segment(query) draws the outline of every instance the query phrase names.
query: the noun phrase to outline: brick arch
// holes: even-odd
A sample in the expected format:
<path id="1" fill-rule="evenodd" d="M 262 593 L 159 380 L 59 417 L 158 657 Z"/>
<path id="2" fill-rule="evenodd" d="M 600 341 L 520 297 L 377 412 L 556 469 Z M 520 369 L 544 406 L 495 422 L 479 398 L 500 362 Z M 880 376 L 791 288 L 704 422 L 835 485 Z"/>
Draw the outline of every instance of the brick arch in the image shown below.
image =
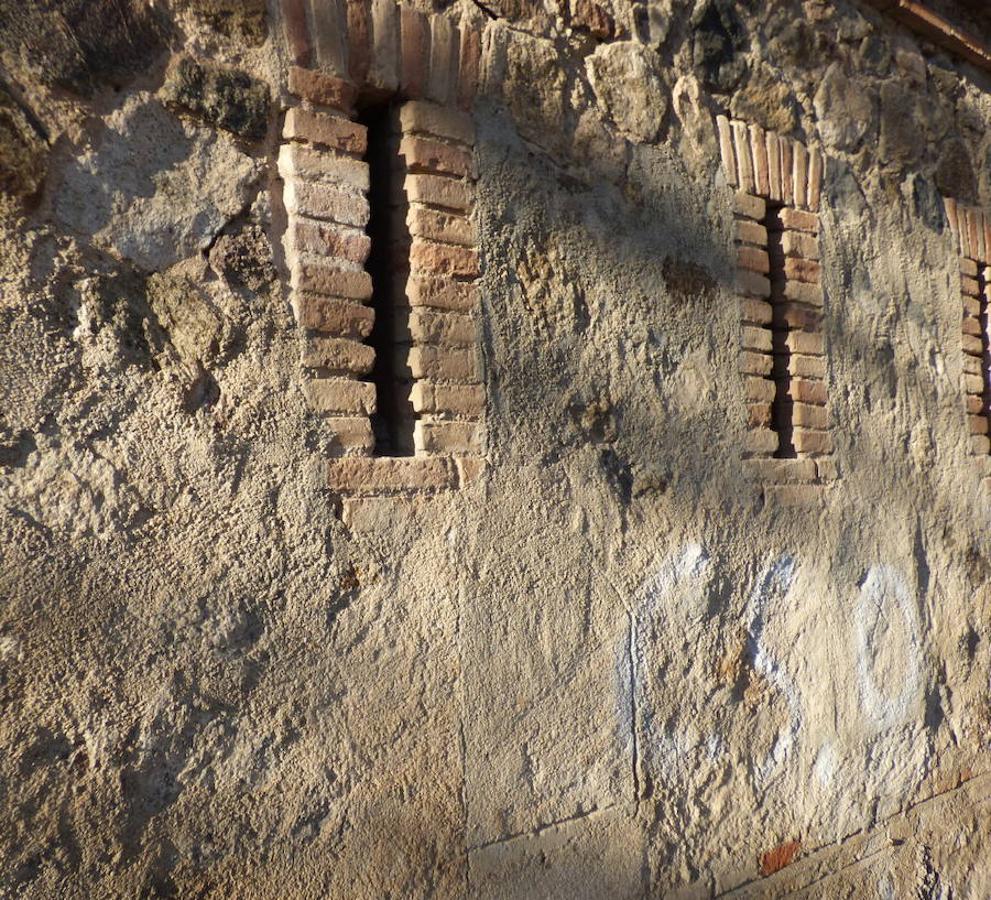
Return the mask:
<path id="1" fill-rule="evenodd" d="M 333 440 L 327 450 L 327 486 L 338 495 L 388 494 L 462 487 L 479 474 L 483 467 L 485 398 L 477 340 L 478 248 L 471 216 L 474 189 L 474 127 L 470 112 L 478 82 L 481 41 L 477 29 L 460 27 L 443 14 L 426 15 L 395 0 L 282 0 L 283 29 L 290 58 L 287 87 L 293 101 L 286 114 L 279 160 L 288 220 L 285 244 L 294 311 L 303 334 L 304 391 L 312 409 L 324 417 Z M 388 102 L 389 127 L 372 140 L 388 140 L 397 175 L 395 196 L 380 215 L 393 216 L 402 236 L 395 298 L 399 325 L 390 329 L 388 352 L 396 354 L 396 383 L 408 398 L 411 445 L 384 455 L 372 427 L 376 413 L 375 350 L 368 343 L 375 319 L 370 271 L 368 129 L 356 119 L 363 105 Z"/>

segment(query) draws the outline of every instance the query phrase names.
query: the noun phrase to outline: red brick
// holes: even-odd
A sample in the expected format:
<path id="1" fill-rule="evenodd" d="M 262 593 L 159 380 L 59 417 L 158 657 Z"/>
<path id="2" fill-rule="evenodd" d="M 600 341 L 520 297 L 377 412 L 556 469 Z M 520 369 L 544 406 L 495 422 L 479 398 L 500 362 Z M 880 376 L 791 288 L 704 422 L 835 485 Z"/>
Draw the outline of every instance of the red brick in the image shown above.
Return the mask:
<path id="1" fill-rule="evenodd" d="M 829 422 L 827 411 L 824 407 L 797 402 L 793 402 L 792 407 L 792 420 L 795 426 L 820 430 L 828 428 Z"/>
<path id="2" fill-rule="evenodd" d="M 962 346 L 964 353 L 976 356 L 983 356 L 983 345 L 981 339 L 975 336 L 967 334 L 962 334 Z"/>
<path id="3" fill-rule="evenodd" d="M 983 331 L 979 319 L 972 316 L 967 316 L 962 319 L 962 332 L 968 335 L 972 335 L 980 337 Z"/>
<path id="4" fill-rule="evenodd" d="M 370 299 L 372 295 L 371 277 L 366 271 L 360 270 L 338 268 L 322 260 L 299 259 L 291 268 L 291 284 L 294 289 L 303 292 L 310 292 L 347 299 L 362 300 Z"/>
<path id="5" fill-rule="evenodd" d="M 745 399 L 749 402 L 769 402 L 773 401 L 776 391 L 776 386 L 773 380 L 754 376 L 746 376 L 744 379 L 744 389 Z"/>
<path id="6" fill-rule="evenodd" d="M 780 137 L 779 142 L 782 189 L 782 200 L 785 205 L 790 206 L 794 204 L 793 144 L 789 138 Z"/>
<path id="7" fill-rule="evenodd" d="M 371 58 L 371 34 L 370 11 L 367 0 L 346 0 L 347 10 L 348 60 L 350 77 L 357 85 L 362 85 L 366 82 Z"/>
<path id="8" fill-rule="evenodd" d="M 445 105 L 452 101 L 456 86 L 455 81 L 457 70 L 457 54 L 460 41 L 459 36 L 446 15 L 437 13 L 430 16 L 431 33 L 430 64 L 425 95 L 431 100 L 441 105 Z"/>
<path id="9" fill-rule="evenodd" d="M 394 95 L 399 85 L 401 67 L 399 5 L 395 0 L 372 0 L 371 10 L 372 18 L 372 62 L 368 76 L 368 84 L 377 90 L 389 95 Z"/>
<path id="10" fill-rule="evenodd" d="M 965 316 L 980 317 L 981 305 L 979 299 L 970 297 L 961 297 L 962 306 Z"/>
<path id="11" fill-rule="evenodd" d="M 814 330 L 821 326 L 822 314 L 820 310 L 789 302 L 785 302 L 777 305 L 779 319 L 791 329 Z"/>
<path id="12" fill-rule="evenodd" d="M 370 307 L 337 299 L 307 295 L 300 295 L 294 298 L 298 320 L 301 327 L 336 335 L 366 337 L 370 334 L 374 319 L 374 311 Z"/>
<path id="13" fill-rule="evenodd" d="M 464 23 L 461 39 L 456 97 L 457 104 L 463 111 L 471 108 L 476 93 L 480 75 L 481 45 L 481 37 L 478 31 L 471 27 L 469 23 Z"/>
<path id="14" fill-rule="evenodd" d="M 478 252 L 472 248 L 457 246 L 426 241 L 417 238 L 413 240 L 410 250 L 409 259 L 411 270 L 419 274 L 473 277 L 478 275 L 479 269 Z"/>
<path id="15" fill-rule="evenodd" d="M 475 343 L 477 336 L 475 323 L 471 315 L 455 312 L 443 312 L 421 309 L 413 309 L 408 317 L 408 328 L 411 339 L 416 342 L 442 344 L 467 345 Z"/>
<path id="16" fill-rule="evenodd" d="M 771 506 L 805 508 L 819 505 L 821 498 L 821 486 L 814 484 L 791 484 L 787 485 L 767 485 L 764 489 L 765 502 Z"/>
<path id="17" fill-rule="evenodd" d="M 425 91 L 428 65 L 430 56 L 430 35 L 429 26 L 424 15 L 403 3 L 400 7 L 401 25 L 401 59 L 400 86 L 405 96 L 414 100 L 422 97 Z"/>
<path id="18" fill-rule="evenodd" d="M 405 190 L 407 198 L 410 202 L 419 202 L 452 210 L 467 211 L 470 204 L 468 188 L 462 181 L 437 175 L 411 174 L 405 178 Z"/>
<path id="19" fill-rule="evenodd" d="M 974 278 L 966 276 L 961 276 L 961 293 L 965 296 L 973 297 L 975 298 L 980 297 L 980 289 L 978 281 Z"/>
<path id="20" fill-rule="evenodd" d="M 327 469 L 328 487 L 335 492 L 371 493 L 450 488 L 454 486 L 456 474 L 450 460 L 440 457 L 417 457 L 371 458 L 350 457 L 329 462 Z"/>
<path id="21" fill-rule="evenodd" d="M 769 258 L 767 252 L 762 250 L 750 247 L 737 247 L 737 266 L 742 269 L 767 275 L 770 270 Z"/>
<path id="22" fill-rule="evenodd" d="M 740 304 L 741 320 L 745 323 L 764 326 L 770 324 L 772 320 L 772 308 L 770 304 L 764 301 L 752 298 L 741 298 L 739 302 Z"/>
<path id="23" fill-rule="evenodd" d="M 970 276 L 968 277 L 976 278 L 978 274 L 978 264 L 972 260 L 964 258 L 960 258 L 959 261 L 961 275 Z"/>
<path id="24" fill-rule="evenodd" d="M 744 468 L 750 477 L 766 482 L 785 483 L 805 483 L 814 481 L 817 476 L 816 466 L 814 460 L 793 459 L 754 459 L 744 460 Z"/>
<path id="25" fill-rule="evenodd" d="M 741 330 L 741 347 L 746 350 L 753 350 L 768 353 L 772 351 L 772 337 L 771 332 L 767 329 L 749 326 L 743 326 Z"/>
<path id="26" fill-rule="evenodd" d="M 403 137 L 399 152 L 405 159 L 407 170 L 413 172 L 441 173 L 461 177 L 466 176 L 470 173 L 472 165 L 472 152 L 465 147 L 458 145 L 447 144 L 421 137 L 408 135 Z"/>
<path id="27" fill-rule="evenodd" d="M 792 430 L 792 443 L 795 448 L 796 452 L 809 455 L 814 455 L 831 453 L 834 449 L 833 440 L 831 432 L 823 430 L 817 430 L 797 427 Z"/>
<path id="28" fill-rule="evenodd" d="M 983 363 L 981 358 L 966 354 L 962 355 L 963 372 L 974 375 L 982 375 L 983 371 Z"/>
<path id="29" fill-rule="evenodd" d="M 402 105 L 400 112 L 401 127 L 404 133 L 410 132 L 437 136 L 469 145 L 474 143 L 474 127 L 472 119 L 464 112 L 425 101 L 412 101 Z"/>
<path id="30" fill-rule="evenodd" d="M 967 393 L 980 396 L 984 395 L 986 388 L 985 381 L 983 376 L 966 374 L 963 376 L 965 389 Z"/>
<path id="31" fill-rule="evenodd" d="M 818 307 L 823 307 L 823 297 L 821 287 L 817 285 L 790 280 L 784 283 L 780 290 L 781 295 L 786 299 L 811 306 Z"/>
<path id="32" fill-rule="evenodd" d="M 434 453 L 480 453 L 482 444 L 482 430 L 479 424 L 470 422 L 450 421 L 428 421 L 421 419 L 414 425 L 414 445 L 417 452 Z"/>
<path id="33" fill-rule="evenodd" d="M 793 258 L 787 258 L 784 264 L 784 272 L 787 279 L 814 284 L 818 284 L 820 279 L 820 267 L 819 263 L 805 259 Z"/>
<path id="34" fill-rule="evenodd" d="M 976 415 L 980 415 L 986 412 L 983 395 L 966 394 L 965 397 L 965 407 L 968 414 Z"/>
<path id="35" fill-rule="evenodd" d="M 761 427 L 766 428 L 770 427 L 772 420 L 772 403 L 753 403 L 747 404 L 748 417 L 747 422 L 748 427 L 753 428 Z"/>
<path id="36" fill-rule="evenodd" d="M 976 455 L 987 455 L 991 450 L 991 442 L 987 436 L 972 434 L 970 437 L 970 448 L 972 453 Z"/>
<path id="37" fill-rule="evenodd" d="M 369 215 L 368 201 L 364 196 L 339 189 L 334 185 L 315 184 L 294 180 L 285 182 L 283 197 L 286 209 L 290 213 L 307 216 L 311 218 L 364 228 L 368 221 Z"/>
<path id="38" fill-rule="evenodd" d="M 330 446 L 326 449 L 330 455 L 336 457 L 353 455 L 368 456 L 374 448 L 374 437 L 368 415 L 345 417 L 328 417 L 324 419 L 324 424 L 331 435 Z"/>
<path id="39" fill-rule="evenodd" d="M 478 301 L 476 285 L 470 283 L 454 281 L 450 279 L 421 276 L 411 276 L 405 286 L 405 295 L 410 307 L 427 307 L 450 310 L 469 311 L 475 307 Z"/>
<path id="40" fill-rule="evenodd" d="M 323 182 L 333 184 L 342 184 L 366 192 L 369 186 L 369 168 L 366 162 L 334 151 L 317 149 L 296 143 L 287 143 L 280 147 L 278 158 L 278 169 L 281 176 L 286 179 L 294 178 L 309 182 Z"/>
<path id="41" fill-rule="evenodd" d="M 375 384 L 348 378 L 319 378 L 304 383 L 304 393 L 311 407 L 318 412 L 345 413 L 362 413 L 369 414 L 375 412 Z"/>
<path id="42" fill-rule="evenodd" d="M 282 0 L 283 23 L 286 40 L 290 50 L 292 61 L 300 66 L 308 66 L 312 59 L 312 47 L 307 26 L 305 0 Z"/>
<path id="43" fill-rule="evenodd" d="M 485 404 L 485 391 L 483 386 L 478 384 L 451 384 L 437 383 L 425 380 L 418 380 L 412 387 L 410 397 L 414 410 L 419 413 L 441 413 L 453 415 L 478 416 L 484 412 Z"/>
<path id="44" fill-rule="evenodd" d="M 793 353 L 821 356 L 825 353 L 824 338 L 819 334 L 801 331 L 792 331 L 787 334 L 786 341 L 787 348 Z"/>
<path id="45" fill-rule="evenodd" d="M 361 375 L 370 372 L 374 364 L 375 354 L 374 349 L 369 345 L 353 340 L 338 338 L 312 336 L 307 339 L 303 356 L 303 366 L 313 368 L 320 368 Z"/>
<path id="46" fill-rule="evenodd" d="M 765 227 L 753 221 L 742 219 L 735 221 L 735 238 L 738 242 L 751 245 L 761 249 L 765 249 L 767 245 L 767 231 Z"/>
<path id="47" fill-rule="evenodd" d="M 732 125 L 737 164 L 737 177 L 741 192 L 752 195 L 757 193 L 755 175 L 753 164 L 753 156 L 750 146 L 749 132 L 745 123 L 735 120 Z"/>
<path id="48" fill-rule="evenodd" d="M 985 435 L 988 434 L 988 420 L 986 416 L 982 415 L 968 415 L 968 419 L 969 429 L 971 434 Z"/>
<path id="49" fill-rule="evenodd" d="M 789 385 L 789 393 L 794 400 L 804 403 L 821 405 L 825 405 L 827 401 L 826 385 L 823 381 L 792 378 Z"/>
<path id="50" fill-rule="evenodd" d="M 760 455 L 772 455 L 778 448 L 778 437 L 775 432 L 767 428 L 754 428 L 747 431 L 744 438 L 744 451 L 749 454 Z"/>
<path id="51" fill-rule="evenodd" d="M 304 141 L 360 156 L 367 150 L 367 130 L 364 126 L 343 117 L 323 114 L 297 107 L 287 110 L 282 136 L 287 139 Z"/>
<path id="52" fill-rule="evenodd" d="M 771 297 L 771 284 L 767 277 L 758 273 L 744 269 L 737 269 L 735 279 L 736 292 L 745 296 L 764 298 Z"/>
<path id="53" fill-rule="evenodd" d="M 821 356 L 809 356 L 793 352 L 789 361 L 789 369 L 792 377 L 824 379 L 826 375 L 826 359 Z"/>
<path id="54" fill-rule="evenodd" d="M 783 207 L 780 212 L 780 218 L 785 229 L 800 231 L 813 234 L 818 234 L 818 217 L 813 213 L 789 207 Z"/>
<path id="55" fill-rule="evenodd" d="M 761 198 L 752 195 L 741 190 L 734 193 L 734 211 L 737 216 L 756 221 L 762 221 L 766 214 L 766 202 Z"/>
<path id="56" fill-rule="evenodd" d="M 808 156 L 806 148 L 803 144 L 796 142 L 793 148 L 793 174 L 795 206 L 801 209 L 806 206 L 808 195 Z"/>
<path id="57" fill-rule="evenodd" d="M 475 235 L 471 223 L 464 215 L 436 210 L 417 204 L 411 205 L 406 220 L 411 236 L 469 247 L 475 245 Z"/>
<path id="58" fill-rule="evenodd" d="M 821 188 L 823 173 L 823 159 L 822 155 L 818 149 L 812 148 L 809 154 L 809 169 L 807 202 L 810 210 L 815 211 L 819 210 L 821 192 Z"/>
<path id="59" fill-rule="evenodd" d="M 773 366 L 773 357 L 768 353 L 741 351 L 739 358 L 739 371 L 744 374 L 765 376 L 771 373 Z"/>
<path id="60" fill-rule="evenodd" d="M 819 260 L 820 254 L 817 237 L 811 235 L 794 231 L 784 231 L 781 240 L 782 250 L 785 256 L 803 258 L 807 260 Z"/>
<path id="61" fill-rule="evenodd" d="M 778 136 L 769 131 L 766 136 L 766 148 L 768 161 L 769 199 L 779 202 L 782 200 L 782 189 L 780 159 L 780 147 Z"/>
<path id="62" fill-rule="evenodd" d="M 766 197 L 769 193 L 769 183 L 768 160 L 764 130 L 759 125 L 751 125 L 749 129 L 750 135 L 750 148 L 753 159 L 756 193 Z"/>
<path id="63" fill-rule="evenodd" d="M 425 378 L 443 381 L 478 381 L 478 373 L 475 348 L 445 347 L 427 346 L 412 346 L 408 352 L 404 374 L 409 373 L 414 379 Z"/>
<path id="64" fill-rule="evenodd" d="M 316 104 L 328 106 L 347 113 L 352 109 L 356 94 L 355 87 L 350 83 L 319 71 L 292 66 L 289 70 L 288 87 L 290 93 Z"/>
<path id="65" fill-rule="evenodd" d="M 297 255 L 301 253 L 312 253 L 362 264 L 367 258 L 370 248 L 370 239 L 365 232 L 295 216 L 289 222 L 287 230 L 287 241 L 290 255 Z"/>

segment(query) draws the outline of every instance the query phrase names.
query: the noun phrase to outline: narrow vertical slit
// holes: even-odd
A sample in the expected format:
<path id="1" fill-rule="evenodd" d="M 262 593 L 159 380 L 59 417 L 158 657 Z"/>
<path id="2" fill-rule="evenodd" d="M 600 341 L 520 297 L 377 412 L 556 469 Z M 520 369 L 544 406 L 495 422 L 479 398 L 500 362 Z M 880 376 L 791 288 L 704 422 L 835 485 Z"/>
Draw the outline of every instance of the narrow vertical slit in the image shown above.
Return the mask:
<path id="1" fill-rule="evenodd" d="M 772 369 L 771 376 L 775 385 L 775 394 L 771 411 L 771 427 L 778 437 L 778 446 L 774 454 L 774 458 L 795 458 L 797 454 L 793 442 L 793 399 L 791 393 L 791 353 L 787 343 L 789 328 L 785 306 L 785 258 L 782 244 L 784 228 L 781 218 L 781 206 L 768 206 L 764 224 L 767 230 L 768 252 L 770 267 L 769 277 L 771 288 L 772 322 Z"/>
<path id="2" fill-rule="evenodd" d="M 407 205 L 404 189 L 405 168 L 399 155 L 400 134 L 396 104 L 387 103 L 368 107 L 357 118 L 368 130 L 366 160 L 369 167 L 370 187 L 369 194 L 370 216 L 366 231 L 370 238 L 371 246 L 366 268 L 372 279 L 372 303 L 375 313 L 375 322 L 368 341 L 375 351 L 375 362 L 371 377 L 376 389 L 376 412 L 371 416 L 376 456 L 412 456 L 415 415 L 409 399 L 410 381 L 405 360 L 409 342 L 404 293 L 405 280 L 408 272 L 410 239 L 406 223 Z"/>
<path id="3" fill-rule="evenodd" d="M 981 414 L 987 420 L 991 411 L 991 335 L 989 335 L 989 306 L 987 293 L 989 284 L 988 279 L 989 269 L 983 265 L 979 265 L 977 274 L 979 313 L 978 317 L 981 333 L 981 344 L 982 348 L 981 363 L 981 370 L 983 385 Z"/>

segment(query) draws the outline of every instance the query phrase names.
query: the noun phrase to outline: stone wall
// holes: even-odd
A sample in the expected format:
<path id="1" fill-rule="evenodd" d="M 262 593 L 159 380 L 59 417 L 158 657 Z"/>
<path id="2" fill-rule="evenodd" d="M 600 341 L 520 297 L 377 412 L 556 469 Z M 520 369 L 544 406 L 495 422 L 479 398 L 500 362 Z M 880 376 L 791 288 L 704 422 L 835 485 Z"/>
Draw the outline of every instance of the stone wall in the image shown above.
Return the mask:
<path id="1" fill-rule="evenodd" d="M 47 7 L 0 2 L 0 482 L 0 897 L 301 897 L 988 896 L 991 555 L 987 313 L 991 179 L 991 75 L 864 0 L 488 0 L 394 5 L 386 0 L 56 0 Z M 414 437 L 401 453 L 383 454 L 372 429 L 375 251 L 362 229 L 374 198 L 363 113 L 376 103 L 394 103 L 387 150 L 397 161 L 393 284 L 401 314 L 394 376 L 413 393 Z"/>

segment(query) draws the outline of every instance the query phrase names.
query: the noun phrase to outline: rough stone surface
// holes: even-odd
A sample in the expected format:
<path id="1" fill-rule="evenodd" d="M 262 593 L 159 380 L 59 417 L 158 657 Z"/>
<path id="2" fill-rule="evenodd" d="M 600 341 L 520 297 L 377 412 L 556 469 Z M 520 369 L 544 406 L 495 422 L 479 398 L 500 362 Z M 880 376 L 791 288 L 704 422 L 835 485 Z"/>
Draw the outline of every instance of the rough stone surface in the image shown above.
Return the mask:
<path id="1" fill-rule="evenodd" d="M 471 324 L 455 354 L 417 345 L 413 360 L 436 381 L 415 399 L 440 424 L 480 421 L 486 454 L 370 459 L 371 424 L 355 407 L 309 408 L 311 378 L 369 366 L 370 306 L 291 293 L 283 249 L 290 186 L 278 179 L 276 114 L 251 142 L 232 134 L 219 106 L 164 105 L 168 46 L 205 71 L 239 71 L 287 104 L 285 51 L 270 16 L 264 38 L 224 17 L 229 2 L 53 3 L 0 3 L 0 76 L 11 101 L 0 108 L 0 781 L 0 896 L 271 898 L 987 897 L 990 893 L 991 563 L 989 457 L 972 457 L 962 354 L 960 266 L 940 192 L 991 212 L 991 99 L 973 71 L 865 3 L 817 0 L 524 3 L 454 4 L 451 16 L 479 26 L 482 58 L 471 188 L 480 280 L 409 279 L 406 297 L 421 338 L 438 322 Z M 797 445 L 833 448 L 828 460 L 779 460 L 780 483 L 762 487 L 742 456 L 769 437 L 766 395 L 760 357 L 744 347 L 769 338 L 734 288 L 736 217 L 765 203 L 736 199 L 721 170 L 712 113 L 737 115 L 826 151 L 819 217 L 787 220 L 817 230 L 822 338 L 794 363 L 834 425 L 797 432 Z M 292 249 L 317 264 L 323 247 L 347 247 L 355 271 L 368 251 L 360 230 L 302 221 Z M 237 6 L 255 23 L 260 3 Z M 450 388 L 478 374 L 478 389 Z M 788 241 L 789 260 L 810 242 Z"/>

